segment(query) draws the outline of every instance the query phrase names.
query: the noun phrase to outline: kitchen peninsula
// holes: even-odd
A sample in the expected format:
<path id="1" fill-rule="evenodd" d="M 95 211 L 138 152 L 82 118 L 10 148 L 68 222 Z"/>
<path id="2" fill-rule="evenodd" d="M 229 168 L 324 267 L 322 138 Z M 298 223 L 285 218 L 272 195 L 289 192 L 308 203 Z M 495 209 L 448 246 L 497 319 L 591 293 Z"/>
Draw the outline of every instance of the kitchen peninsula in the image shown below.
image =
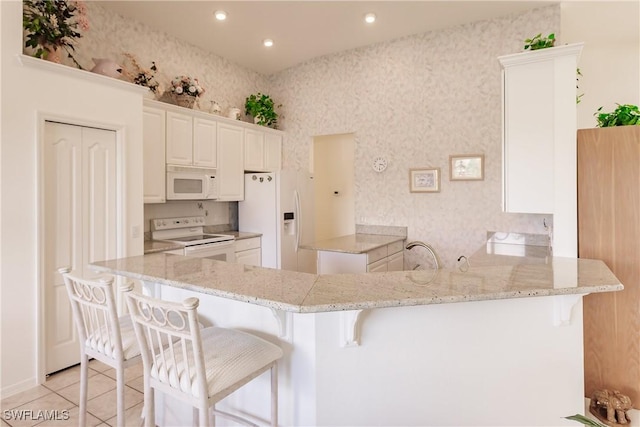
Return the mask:
<path id="1" fill-rule="evenodd" d="M 582 296 L 589 293 L 617 291 L 624 288 L 602 261 L 585 259 L 510 257 L 495 255 L 495 263 L 484 261 L 465 270 L 409 271 L 357 274 L 313 275 L 160 253 L 94 263 L 94 269 L 143 281 L 148 291 L 171 301 L 193 296 L 200 297 L 199 311 L 205 323 L 248 330 L 279 344 L 286 353 L 280 364 L 279 403 L 282 425 L 563 425 L 563 416 L 583 411 L 582 332 Z M 228 398 L 219 408 L 246 411 L 259 422 L 268 417 L 268 379 L 264 377 Z M 165 402 L 158 417 L 159 426 L 190 418 L 191 410 L 180 411 L 173 402 Z"/>

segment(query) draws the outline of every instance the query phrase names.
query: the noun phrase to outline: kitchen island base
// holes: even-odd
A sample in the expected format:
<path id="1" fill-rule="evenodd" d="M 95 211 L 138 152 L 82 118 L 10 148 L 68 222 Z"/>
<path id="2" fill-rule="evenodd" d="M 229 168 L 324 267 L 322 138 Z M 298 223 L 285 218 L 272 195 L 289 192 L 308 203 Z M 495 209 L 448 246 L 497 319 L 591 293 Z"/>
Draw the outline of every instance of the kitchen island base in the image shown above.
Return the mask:
<path id="1" fill-rule="evenodd" d="M 236 328 L 253 333 L 281 346 L 286 353 L 279 365 L 279 424 L 300 426 L 325 425 L 474 425 L 572 425 L 564 416 L 583 412 L 582 300 L 578 300 L 564 326 L 555 326 L 554 315 L 557 307 L 552 296 L 373 309 L 364 310 L 360 316 L 360 345 L 343 347 L 341 339 L 343 324 L 340 312 L 310 313 L 290 313 L 276 318 L 270 308 L 167 286 L 153 286 L 163 299 L 176 300 L 192 297 L 200 298 L 199 312 L 204 324 Z M 219 403 L 217 409 L 243 413 L 262 425 L 269 419 L 269 375 L 264 375 Z M 158 425 L 185 425 L 191 422 L 191 409 L 159 396 L 156 408 Z M 216 425 L 226 425 L 227 420 L 219 419 Z"/>

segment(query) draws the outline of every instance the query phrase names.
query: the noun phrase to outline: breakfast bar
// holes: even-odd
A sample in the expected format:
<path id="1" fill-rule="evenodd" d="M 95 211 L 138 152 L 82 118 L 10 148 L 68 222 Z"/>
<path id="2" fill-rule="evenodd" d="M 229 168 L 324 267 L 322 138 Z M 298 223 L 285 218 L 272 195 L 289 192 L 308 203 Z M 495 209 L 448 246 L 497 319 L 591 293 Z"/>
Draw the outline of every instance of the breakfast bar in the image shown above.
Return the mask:
<path id="1" fill-rule="evenodd" d="M 316 275 L 159 253 L 146 255 L 94 263 L 95 270 L 141 281 L 145 290 L 170 301 L 195 296 L 200 299 L 199 311 L 203 324 L 244 329 L 280 345 L 286 353 L 279 366 L 279 396 L 280 424 L 289 425 L 563 425 L 563 417 L 583 410 L 582 327 L 582 296 L 591 293 L 617 291 L 624 288 L 602 261 L 554 257 L 548 258 L 480 255 L 464 268 L 377 273 Z M 221 402 L 219 408 L 244 412 L 261 424 L 268 418 L 268 377 L 261 378 Z M 158 425 L 184 422 L 191 412 L 168 400 L 159 406 Z"/>

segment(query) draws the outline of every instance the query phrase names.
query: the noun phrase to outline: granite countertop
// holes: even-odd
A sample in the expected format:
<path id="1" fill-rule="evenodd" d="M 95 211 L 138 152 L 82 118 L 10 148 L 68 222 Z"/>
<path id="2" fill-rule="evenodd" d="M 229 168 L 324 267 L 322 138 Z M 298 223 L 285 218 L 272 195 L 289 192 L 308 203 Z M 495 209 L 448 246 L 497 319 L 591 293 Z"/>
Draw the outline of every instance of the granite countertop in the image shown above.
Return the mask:
<path id="1" fill-rule="evenodd" d="M 150 240 L 144 240 L 144 254 L 147 254 L 161 252 L 172 250 L 182 249 L 185 246 L 175 243 L 166 241 Z"/>
<path id="2" fill-rule="evenodd" d="M 303 249 L 359 254 L 362 254 L 389 244 L 405 240 L 405 236 L 369 234 L 357 233 L 356 234 L 348 235 L 330 239 L 318 241 L 309 244 L 299 245 Z"/>
<path id="3" fill-rule="evenodd" d="M 500 255 L 491 264 L 486 257 L 481 264 L 472 260 L 466 271 L 454 269 L 403 271 L 379 273 L 317 275 L 228 263 L 203 258 L 187 257 L 162 253 L 144 255 L 93 263 L 92 267 L 97 271 L 120 275 L 135 279 L 161 284 L 291 312 L 307 313 L 462 302 L 605 292 L 622 290 L 623 286 L 601 260 L 553 257 L 549 261 L 543 258 L 509 257 L 511 264 L 503 262 Z"/>
<path id="4" fill-rule="evenodd" d="M 171 242 L 159 240 L 144 240 L 144 254 L 148 254 L 178 249 L 181 249 L 185 246 Z M 220 234 L 224 234 L 233 235 L 235 238 L 235 240 L 240 240 L 252 238 L 256 237 L 260 237 L 263 235 L 260 233 L 246 232 L 232 231 L 226 230 L 228 231 L 221 231 L 216 233 Z"/>

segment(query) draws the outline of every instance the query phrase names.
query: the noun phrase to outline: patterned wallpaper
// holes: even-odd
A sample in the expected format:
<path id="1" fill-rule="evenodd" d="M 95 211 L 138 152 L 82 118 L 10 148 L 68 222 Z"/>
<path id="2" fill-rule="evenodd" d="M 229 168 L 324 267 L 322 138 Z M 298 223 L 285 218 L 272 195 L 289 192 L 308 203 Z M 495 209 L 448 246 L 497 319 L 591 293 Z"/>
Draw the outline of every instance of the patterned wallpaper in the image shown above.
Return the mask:
<path id="1" fill-rule="evenodd" d="M 199 79 L 206 89 L 205 100 L 215 99 L 224 108 L 243 105 L 247 94 L 260 91 L 269 93 L 283 105 L 281 126 L 286 132 L 283 148 L 283 162 L 285 168 L 307 168 L 313 136 L 348 133 L 356 134 L 356 193 L 354 222 L 359 224 L 408 226 L 408 240 L 422 240 L 434 246 L 445 266 L 452 266 L 459 255 L 469 255 L 482 246 L 488 230 L 543 233 L 543 215 L 506 214 L 501 211 L 501 73 L 497 56 L 521 51 L 523 39 L 538 33 L 560 32 L 560 6 L 550 6 L 525 13 L 422 34 L 314 59 L 267 78 L 137 22 L 125 19 L 89 2 L 90 29 L 78 43 L 78 60 L 86 67 L 92 67 L 91 57 L 121 58 L 123 52 L 132 52 L 144 66 L 155 60 L 165 81 L 178 74 L 188 74 Z M 481 153 L 485 155 L 485 181 L 449 182 L 448 155 Z M 440 193 L 409 193 L 409 168 L 440 167 L 442 179 Z M 390 161 L 387 170 L 379 175 L 369 166 L 375 156 L 384 156 Z M 426 255 L 414 251 L 408 253 L 410 268 Z M 215 220 L 226 221 L 225 208 L 221 206 Z M 161 215 L 163 207 L 154 207 L 153 215 Z M 203 102 L 200 108 L 207 111 L 211 103 Z"/>
<path id="2" fill-rule="evenodd" d="M 303 168 L 307 166 L 313 136 L 354 132 L 356 136 L 356 176 L 355 223 L 408 226 L 408 240 L 421 240 L 434 245 L 446 267 L 454 265 L 458 256 L 471 254 L 484 244 L 487 230 L 543 233 L 543 215 L 504 214 L 501 210 L 501 70 L 496 57 L 522 51 L 522 40 L 538 33 L 560 32 L 560 6 L 552 6 L 513 16 L 485 21 L 409 37 L 315 59 L 272 76 L 272 95 L 284 104 L 284 163 L 286 167 Z M 468 154 L 483 153 L 485 157 L 485 181 L 449 182 L 448 158 L 450 154 Z M 438 166 L 442 173 L 440 193 L 409 193 L 409 168 Z M 389 162 L 387 170 L 380 174 L 373 171 L 370 165 L 375 156 L 385 156 Z M 427 255 L 408 253 L 409 267 L 416 264 L 415 258 Z"/>
<path id="3" fill-rule="evenodd" d="M 181 41 L 165 33 L 156 31 L 145 25 L 113 13 L 92 2 L 87 2 L 91 28 L 77 42 L 77 59 L 84 68 L 89 69 L 93 67 L 92 58 L 106 58 L 117 59 L 121 65 L 127 62 L 122 54 L 126 52 L 132 53 L 142 67 L 149 67 L 152 61 L 156 62 L 159 72 L 160 81 L 166 89 L 171 79 L 178 75 L 187 75 L 197 78 L 206 91 L 201 97 L 199 110 L 209 111 L 212 100 L 218 101 L 225 113 L 232 106 L 243 108 L 245 99 L 251 93 L 268 90 L 268 82 L 267 78 L 255 72 L 238 66 L 219 56 L 214 55 L 194 46 Z"/>

